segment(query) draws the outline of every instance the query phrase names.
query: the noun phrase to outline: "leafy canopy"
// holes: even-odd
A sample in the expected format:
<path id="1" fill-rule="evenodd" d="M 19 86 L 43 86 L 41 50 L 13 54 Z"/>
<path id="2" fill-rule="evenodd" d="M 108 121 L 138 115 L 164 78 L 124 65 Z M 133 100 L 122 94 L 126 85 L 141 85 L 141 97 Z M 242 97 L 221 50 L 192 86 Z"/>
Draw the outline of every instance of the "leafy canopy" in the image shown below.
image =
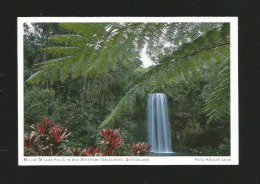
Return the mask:
<path id="1" fill-rule="evenodd" d="M 38 69 L 36 73 L 30 77 L 27 82 L 32 84 L 41 82 L 43 83 L 47 81 L 54 82 L 58 80 L 65 81 L 68 77 L 72 77 L 74 79 L 80 76 L 89 76 L 107 73 L 111 69 L 115 69 L 116 65 L 116 62 L 126 62 L 130 58 L 139 56 L 139 55 L 145 44 L 147 44 L 148 51 L 157 45 L 163 45 L 166 43 L 174 43 L 175 47 L 177 47 L 196 38 L 207 31 L 220 26 L 219 24 L 181 23 L 109 23 L 61 23 L 60 27 L 70 30 L 74 34 L 59 35 L 50 37 L 49 40 L 53 42 L 56 46 L 42 48 L 41 50 L 53 56 L 53 59 L 38 64 Z"/>
<path id="2" fill-rule="evenodd" d="M 156 55 L 155 47 L 160 47 L 170 43 L 173 49 L 159 59 L 158 64 L 151 67 L 146 71 L 142 72 L 136 80 L 129 84 L 128 88 L 129 90 L 114 109 L 101 124 L 100 128 L 106 127 L 115 121 L 123 112 L 127 110 L 135 97 L 141 91 L 150 92 L 156 90 L 155 82 L 165 83 L 171 80 L 180 78 L 185 74 L 192 74 L 193 71 L 199 71 L 212 66 L 216 66 L 215 72 L 217 77 L 212 85 L 208 99 L 205 103 L 204 110 L 209 117 L 209 122 L 214 120 L 223 118 L 229 114 L 229 28 L 229 24 L 203 23 L 63 23 L 59 26 L 68 30 L 74 34 L 52 36 L 48 39 L 56 46 L 44 48 L 40 49 L 53 57 L 50 60 L 37 64 L 38 68 L 37 72 L 26 81 L 31 84 L 45 83 L 47 81 L 53 83 L 58 80 L 64 81 L 69 77 L 76 78 L 80 76 L 90 76 L 103 75 L 112 70 L 116 70 L 116 63 L 120 63 L 133 62 L 136 56 L 137 58 L 146 44 L 148 52 L 152 52 Z"/>

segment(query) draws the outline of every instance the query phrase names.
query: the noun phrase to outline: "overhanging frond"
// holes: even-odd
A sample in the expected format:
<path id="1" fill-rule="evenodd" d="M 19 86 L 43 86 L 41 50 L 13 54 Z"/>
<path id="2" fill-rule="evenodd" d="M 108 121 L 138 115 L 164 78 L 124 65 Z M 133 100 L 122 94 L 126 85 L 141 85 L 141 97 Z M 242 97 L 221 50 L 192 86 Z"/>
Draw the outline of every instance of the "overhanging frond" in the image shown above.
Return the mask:
<path id="1" fill-rule="evenodd" d="M 167 79 L 176 77 L 183 73 L 187 72 L 190 70 L 195 69 L 203 63 L 208 62 L 212 62 L 212 60 L 216 61 L 218 56 L 226 53 L 221 53 L 221 47 L 225 47 L 229 51 L 229 41 L 227 40 L 224 41 L 220 35 L 222 35 L 220 30 L 215 29 L 198 38 L 192 42 L 182 45 L 179 49 L 168 56 L 163 58 L 158 65 L 152 67 L 149 71 L 145 72 L 141 75 L 133 82 L 129 86 L 131 89 L 123 98 L 115 108 L 102 123 L 100 127 L 101 128 L 108 126 L 112 122 L 121 114 L 124 109 L 120 107 L 126 104 L 129 99 L 131 95 L 133 95 L 135 91 L 137 91 L 139 86 L 143 83 L 149 81 L 156 80 L 163 81 L 163 78 Z M 207 50 L 206 58 L 210 54 L 212 54 L 211 59 L 203 60 L 203 55 Z M 215 54 L 217 56 L 214 58 Z"/>

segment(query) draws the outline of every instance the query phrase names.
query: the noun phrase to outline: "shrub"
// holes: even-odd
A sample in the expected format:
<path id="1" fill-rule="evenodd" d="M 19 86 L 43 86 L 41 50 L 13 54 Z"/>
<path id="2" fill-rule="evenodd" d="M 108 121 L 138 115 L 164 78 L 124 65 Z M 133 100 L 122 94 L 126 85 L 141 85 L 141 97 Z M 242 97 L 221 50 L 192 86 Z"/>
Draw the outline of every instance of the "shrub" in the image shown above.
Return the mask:
<path id="1" fill-rule="evenodd" d="M 67 152 L 69 156 L 85 156 L 85 152 L 84 154 L 85 149 L 79 148 L 70 148 L 66 149 L 66 151 Z"/>
<path id="2" fill-rule="evenodd" d="M 56 118 L 53 118 L 54 114 L 57 114 L 56 110 L 60 108 L 59 107 L 60 101 L 55 97 L 55 93 L 53 90 L 47 89 L 38 89 L 35 87 L 30 90 L 31 91 L 26 91 L 24 95 L 24 111 L 25 129 L 28 130 L 31 125 L 40 119 L 45 118 L 43 117 L 48 117 L 56 120 Z"/>
<path id="3" fill-rule="evenodd" d="M 24 155 L 27 156 L 37 156 L 38 155 L 33 149 L 26 147 L 24 147 Z"/>
<path id="4" fill-rule="evenodd" d="M 101 144 L 105 145 L 104 146 L 103 151 L 102 149 L 103 156 L 116 156 L 119 154 L 116 151 L 116 149 L 120 148 L 122 144 L 122 140 L 117 134 L 119 130 L 119 129 L 112 130 L 110 127 L 109 129 L 105 129 L 101 130 L 100 134 L 102 141 L 101 139 Z"/>
<path id="5" fill-rule="evenodd" d="M 139 142 L 138 144 L 134 144 L 130 147 L 132 147 L 132 152 L 134 155 L 138 155 L 143 156 L 149 154 L 150 152 L 151 145 L 149 145 L 145 142 Z"/>
<path id="6" fill-rule="evenodd" d="M 200 147 L 196 149 L 198 152 L 199 153 L 202 155 L 212 156 L 216 156 L 220 155 L 219 151 L 216 149 L 212 148 L 208 146 L 203 146 L 205 147 Z"/>
<path id="7" fill-rule="evenodd" d="M 95 149 L 90 146 L 91 147 L 86 150 L 84 150 L 85 156 L 106 156 L 108 155 L 103 155 L 103 154 L 102 150 L 100 153 L 100 148 L 98 147 Z"/>
<path id="8" fill-rule="evenodd" d="M 79 147 L 77 148 L 73 147 L 69 148 L 64 145 L 65 141 L 71 133 L 67 133 L 67 129 L 63 127 L 56 123 L 49 121 L 46 117 L 41 122 L 39 121 L 31 126 L 34 130 L 24 136 L 24 152 L 25 156 L 39 155 L 40 156 L 57 156 L 61 155 L 66 156 L 114 156 L 121 155 L 117 149 L 122 148 L 123 143 L 122 139 L 117 135 L 120 129 L 114 129 L 114 130 L 110 128 L 101 130 L 99 135 L 101 139 L 101 148 L 99 147 L 95 148 L 91 147 L 83 149 Z M 132 153 L 136 155 L 144 155 L 148 153 L 151 146 L 144 142 L 133 145 L 133 149 Z M 127 146 L 126 144 L 123 145 Z"/>
<path id="9" fill-rule="evenodd" d="M 99 135 L 101 139 L 101 142 L 100 142 L 102 149 L 100 147 L 94 148 L 90 146 L 91 147 L 83 149 L 79 148 L 70 148 L 66 149 L 66 154 L 70 156 L 117 156 L 118 154 L 118 148 L 121 148 L 122 146 L 123 141 L 122 140 L 117 134 L 119 130 L 119 129 L 112 130 L 110 127 L 109 129 L 105 129 L 101 130 Z"/>
<path id="10" fill-rule="evenodd" d="M 175 151 L 186 152 L 192 152 L 192 148 L 181 143 L 175 143 L 174 145 L 174 149 Z"/>
<path id="11" fill-rule="evenodd" d="M 27 134 L 25 134 L 24 139 L 24 147 L 28 148 L 29 149 L 33 148 L 35 144 L 37 135 L 36 136 L 35 132 L 31 132 Z"/>
<path id="12" fill-rule="evenodd" d="M 218 147 L 219 151 L 221 154 L 222 155 L 229 156 L 230 154 L 230 138 L 229 137 L 225 137 L 223 140 L 222 144 L 221 142 L 220 145 Z"/>
<path id="13" fill-rule="evenodd" d="M 70 134 L 70 133 L 66 134 L 68 130 L 58 124 L 56 124 L 50 121 L 46 118 L 44 118 L 42 122 L 39 122 L 39 121 L 31 126 L 36 132 L 33 132 L 33 131 L 29 134 L 25 134 L 24 141 L 24 147 L 26 148 L 25 155 L 29 156 L 31 153 L 29 155 L 28 149 L 32 149 L 37 155 L 46 156 L 54 156 L 58 155 L 63 151 L 65 151 L 65 148 L 60 145 L 67 139 Z"/>

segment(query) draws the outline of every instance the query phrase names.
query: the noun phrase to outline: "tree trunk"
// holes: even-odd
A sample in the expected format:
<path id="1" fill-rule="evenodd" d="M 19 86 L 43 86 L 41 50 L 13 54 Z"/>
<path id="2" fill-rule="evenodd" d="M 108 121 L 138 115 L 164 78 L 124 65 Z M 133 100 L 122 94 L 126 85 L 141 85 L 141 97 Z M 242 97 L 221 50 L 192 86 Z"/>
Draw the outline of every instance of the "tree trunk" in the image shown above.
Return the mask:
<path id="1" fill-rule="evenodd" d="M 87 79 L 85 76 L 83 80 L 83 85 L 81 95 L 81 111 L 83 116 L 84 110 L 85 98 L 85 94 L 87 90 L 86 87 L 87 83 Z"/>
<path id="2" fill-rule="evenodd" d="M 100 117 L 102 120 L 104 115 L 105 101 L 105 94 L 106 96 L 104 88 L 105 81 L 104 74 L 102 78 L 101 91 L 101 97 L 100 112 Z"/>

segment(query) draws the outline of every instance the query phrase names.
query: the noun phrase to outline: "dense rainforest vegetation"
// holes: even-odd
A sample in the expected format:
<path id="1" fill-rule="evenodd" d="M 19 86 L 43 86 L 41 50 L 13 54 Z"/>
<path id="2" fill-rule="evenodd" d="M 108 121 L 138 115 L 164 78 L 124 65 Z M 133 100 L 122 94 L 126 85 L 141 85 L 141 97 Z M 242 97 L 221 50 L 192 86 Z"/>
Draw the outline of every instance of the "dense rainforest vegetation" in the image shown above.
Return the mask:
<path id="1" fill-rule="evenodd" d="M 147 97 L 149 93 L 164 93 L 168 96 L 173 148 L 174 151 L 194 153 L 200 155 L 230 155 L 230 35 L 229 24 L 225 23 L 59 23 L 31 23 L 32 29 L 28 24 L 24 24 L 24 123 L 25 133 L 29 133 L 33 127 L 37 129 L 36 122 L 44 120 L 46 127 L 49 121 L 56 122 L 67 129 L 70 134 L 65 146 L 74 149 L 73 154 L 80 152 L 80 148 L 90 148 L 85 154 L 98 153 L 94 148 L 104 139 L 106 134 L 116 135 L 120 137 L 120 146 L 117 155 L 132 155 L 129 151 L 129 145 L 150 147 L 141 142 L 147 142 L 146 121 L 146 114 Z M 148 48 L 146 52 L 154 63 L 148 68 L 143 68 L 140 54 L 144 47 Z M 99 133 L 105 128 L 107 132 Z"/>

